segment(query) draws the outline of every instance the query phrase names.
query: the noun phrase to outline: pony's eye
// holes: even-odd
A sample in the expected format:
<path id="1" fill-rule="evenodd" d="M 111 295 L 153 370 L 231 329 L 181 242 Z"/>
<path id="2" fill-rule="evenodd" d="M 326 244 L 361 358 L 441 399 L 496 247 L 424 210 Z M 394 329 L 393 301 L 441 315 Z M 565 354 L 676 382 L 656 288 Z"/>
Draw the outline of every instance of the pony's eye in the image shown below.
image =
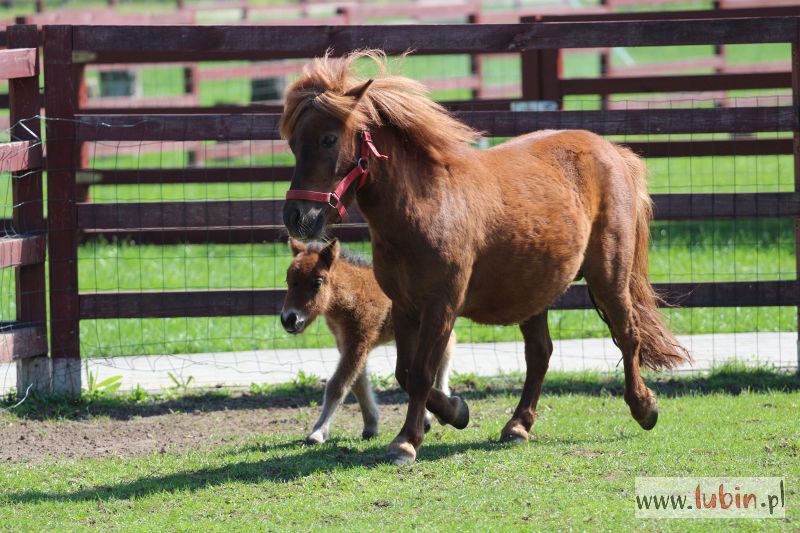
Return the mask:
<path id="1" fill-rule="evenodd" d="M 336 136 L 334 135 L 326 135 L 322 138 L 321 143 L 322 147 L 326 148 L 330 148 L 334 146 L 338 140 Z"/>
<path id="2" fill-rule="evenodd" d="M 315 291 L 320 289 L 325 279 L 321 278 L 316 278 L 312 283 L 312 287 Z"/>

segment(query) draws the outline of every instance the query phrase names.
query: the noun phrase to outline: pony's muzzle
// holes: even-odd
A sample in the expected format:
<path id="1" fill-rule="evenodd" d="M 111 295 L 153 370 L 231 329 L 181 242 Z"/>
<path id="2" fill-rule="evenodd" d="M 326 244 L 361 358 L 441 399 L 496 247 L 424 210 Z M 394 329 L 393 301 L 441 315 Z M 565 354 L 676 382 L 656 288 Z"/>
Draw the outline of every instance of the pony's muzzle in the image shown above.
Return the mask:
<path id="1" fill-rule="evenodd" d="M 330 208 L 326 204 L 322 204 L 300 200 L 288 200 L 284 203 L 283 212 L 283 222 L 289 233 L 293 237 L 305 241 L 317 239 L 321 236 L 325 229 L 327 221 L 327 213 Z"/>
<path id="2" fill-rule="evenodd" d="M 305 321 L 299 314 L 294 311 L 282 311 L 280 315 L 281 323 L 286 331 L 291 334 L 296 334 L 301 333 L 305 325 Z"/>

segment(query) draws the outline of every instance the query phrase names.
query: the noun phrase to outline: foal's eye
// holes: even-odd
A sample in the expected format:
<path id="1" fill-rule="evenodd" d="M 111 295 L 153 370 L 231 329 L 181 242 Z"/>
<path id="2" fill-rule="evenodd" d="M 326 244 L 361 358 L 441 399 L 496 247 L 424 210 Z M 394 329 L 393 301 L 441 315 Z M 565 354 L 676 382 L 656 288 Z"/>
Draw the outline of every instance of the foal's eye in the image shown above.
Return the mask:
<path id="1" fill-rule="evenodd" d="M 312 289 L 316 291 L 320 289 L 323 283 L 324 279 L 322 278 L 316 278 L 312 283 Z"/>
<path id="2" fill-rule="evenodd" d="M 336 136 L 334 135 L 326 135 L 322 138 L 321 143 L 322 147 L 326 148 L 330 148 L 334 146 L 338 140 Z"/>

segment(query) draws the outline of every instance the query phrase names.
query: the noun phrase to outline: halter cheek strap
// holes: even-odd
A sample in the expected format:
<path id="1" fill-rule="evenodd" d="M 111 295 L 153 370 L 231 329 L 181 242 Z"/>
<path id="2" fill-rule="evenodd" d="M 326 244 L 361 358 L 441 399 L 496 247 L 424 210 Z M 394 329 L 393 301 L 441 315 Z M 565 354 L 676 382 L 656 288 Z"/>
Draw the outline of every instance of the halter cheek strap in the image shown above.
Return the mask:
<path id="1" fill-rule="evenodd" d="M 370 155 L 385 161 L 389 157 L 380 153 L 374 145 L 370 130 L 362 129 L 360 137 L 361 137 L 359 157 L 355 166 L 338 184 L 333 192 L 325 193 L 316 191 L 292 189 L 288 190 L 286 196 L 286 200 L 307 200 L 326 204 L 337 211 L 340 222 L 346 222 L 348 215 L 347 211 L 341 199 L 351 185 L 357 180 L 356 192 L 365 185 L 367 176 L 369 172 L 369 159 Z"/>

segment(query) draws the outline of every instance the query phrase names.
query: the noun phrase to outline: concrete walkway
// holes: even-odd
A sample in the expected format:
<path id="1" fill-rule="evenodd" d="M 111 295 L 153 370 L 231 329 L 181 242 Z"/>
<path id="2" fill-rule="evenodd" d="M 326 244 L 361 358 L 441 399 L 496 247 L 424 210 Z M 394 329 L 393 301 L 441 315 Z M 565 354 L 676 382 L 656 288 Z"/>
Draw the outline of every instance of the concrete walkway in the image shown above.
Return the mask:
<path id="1" fill-rule="evenodd" d="M 329 377 L 335 369 L 339 355 L 336 349 L 305 349 L 301 350 L 274 350 L 153 356 L 130 356 L 110 358 L 95 358 L 84 360 L 83 377 L 87 366 L 91 372 L 97 372 L 99 380 L 114 376 L 122 376 L 122 389 L 132 389 L 138 384 L 151 392 L 174 386 L 168 372 L 184 380 L 192 376 L 191 386 L 247 386 L 252 383 L 279 383 L 292 381 L 300 371 L 322 377 Z M 694 357 L 694 364 L 678 371 L 707 370 L 735 359 L 749 364 L 791 369 L 797 369 L 797 333 L 751 333 L 699 335 L 679 337 Z M 525 370 L 524 349 L 520 342 L 479 344 L 458 344 L 453 364 L 453 372 L 492 375 Z M 622 368 L 619 351 L 609 339 L 556 340 L 550 368 L 567 371 L 591 370 L 604 372 Z M 381 376 L 388 376 L 394 373 L 395 352 L 393 345 L 375 349 L 370 358 L 369 372 Z M 16 386 L 16 370 L 14 364 L 2 364 L 0 368 L 0 394 Z"/>

